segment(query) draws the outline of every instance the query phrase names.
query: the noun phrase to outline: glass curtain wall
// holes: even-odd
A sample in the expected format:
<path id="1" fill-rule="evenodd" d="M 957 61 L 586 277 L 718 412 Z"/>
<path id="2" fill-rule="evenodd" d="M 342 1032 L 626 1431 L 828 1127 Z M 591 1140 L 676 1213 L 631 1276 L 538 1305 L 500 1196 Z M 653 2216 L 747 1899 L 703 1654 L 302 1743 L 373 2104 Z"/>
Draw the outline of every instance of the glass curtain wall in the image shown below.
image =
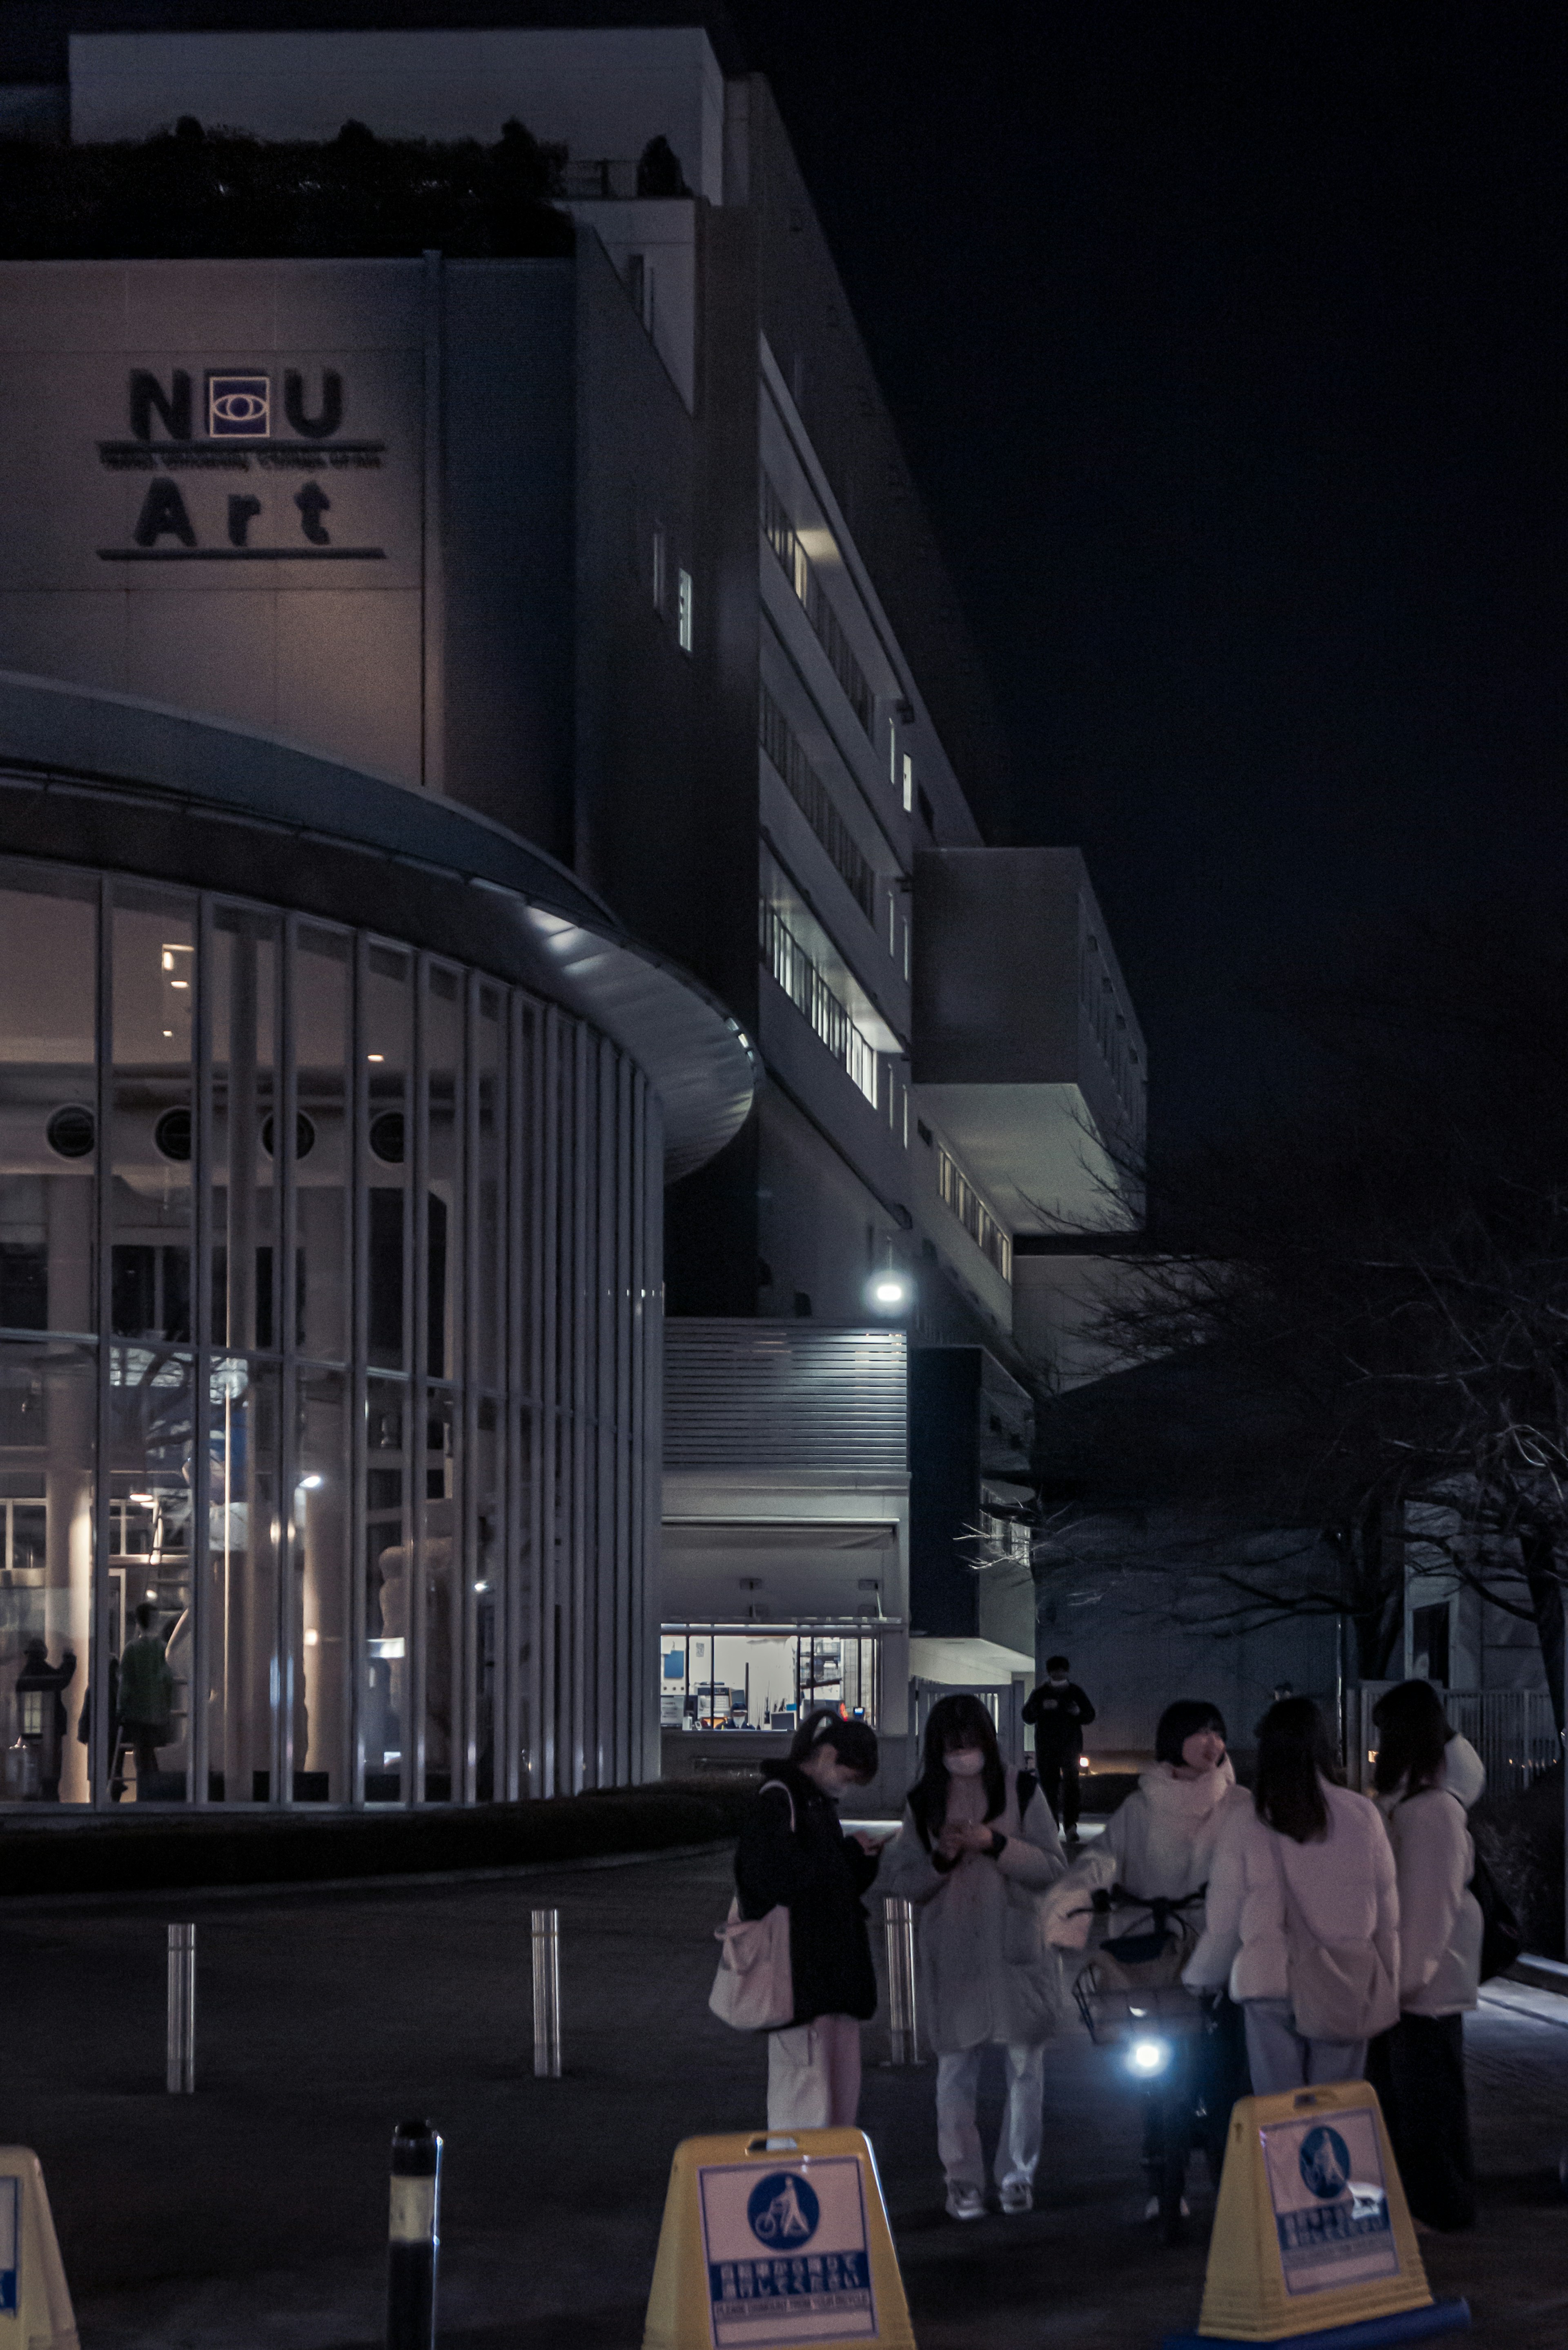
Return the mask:
<path id="1" fill-rule="evenodd" d="M 0 859 L 0 1801 L 239 1804 L 471 1803 L 636 1781 L 658 1768 L 657 1638 L 646 1549 L 659 1499 L 646 1431 L 657 1409 L 662 1152 L 657 1107 L 637 1066 L 582 1021 L 445 958 L 263 907 Z"/>

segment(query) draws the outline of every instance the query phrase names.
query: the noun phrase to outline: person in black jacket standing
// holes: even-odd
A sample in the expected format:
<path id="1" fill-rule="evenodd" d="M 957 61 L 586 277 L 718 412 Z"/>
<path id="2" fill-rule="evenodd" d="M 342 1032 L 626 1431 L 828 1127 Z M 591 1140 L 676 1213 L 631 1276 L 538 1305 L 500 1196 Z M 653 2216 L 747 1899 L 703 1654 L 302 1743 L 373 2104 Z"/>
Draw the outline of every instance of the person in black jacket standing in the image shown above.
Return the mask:
<path id="1" fill-rule="evenodd" d="M 1043 1793 L 1069 1845 L 1076 1843 L 1079 1811 L 1079 1759 L 1082 1731 L 1096 1719 L 1096 1711 L 1082 1689 L 1069 1679 L 1069 1659 L 1059 1654 L 1046 1660 L 1046 1680 L 1035 1689 L 1023 1704 L 1022 1721 L 1033 1726 L 1038 1773 Z"/>
<path id="2" fill-rule="evenodd" d="M 784 1762 L 763 1765 L 762 1787 L 742 1825 L 734 1865 L 742 1916 L 758 1919 L 781 1904 L 788 1908 L 794 2012 L 790 2024 L 769 2032 L 768 2127 L 849 2126 L 856 2122 L 860 2087 L 860 2024 L 876 2012 L 877 1990 L 862 1896 L 877 1872 L 880 1846 L 864 1834 L 846 1837 L 836 1809 L 846 1789 L 865 1785 L 877 1774 L 877 1741 L 867 1725 L 821 1709 L 802 1721 Z"/>

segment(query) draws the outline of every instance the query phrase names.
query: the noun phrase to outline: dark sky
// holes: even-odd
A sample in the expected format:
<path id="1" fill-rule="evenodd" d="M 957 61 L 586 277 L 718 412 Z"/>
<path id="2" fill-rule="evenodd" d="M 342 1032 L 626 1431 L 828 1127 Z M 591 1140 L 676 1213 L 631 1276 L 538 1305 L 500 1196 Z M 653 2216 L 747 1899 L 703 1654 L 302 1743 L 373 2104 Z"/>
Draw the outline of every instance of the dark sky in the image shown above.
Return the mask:
<path id="1" fill-rule="evenodd" d="M 730 0 L 753 62 L 772 79 L 1016 746 L 1017 778 L 998 833 L 1083 845 L 1150 1040 L 1157 1113 L 1168 1128 L 1214 1129 L 1250 1107 L 1282 1065 L 1259 993 L 1326 972 L 1400 911 L 1514 885 L 1568 889 L 1568 801 L 1563 767 L 1564 111 L 1568 17 L 1559 5 L 1119 5 L 1116 0 Z"/>

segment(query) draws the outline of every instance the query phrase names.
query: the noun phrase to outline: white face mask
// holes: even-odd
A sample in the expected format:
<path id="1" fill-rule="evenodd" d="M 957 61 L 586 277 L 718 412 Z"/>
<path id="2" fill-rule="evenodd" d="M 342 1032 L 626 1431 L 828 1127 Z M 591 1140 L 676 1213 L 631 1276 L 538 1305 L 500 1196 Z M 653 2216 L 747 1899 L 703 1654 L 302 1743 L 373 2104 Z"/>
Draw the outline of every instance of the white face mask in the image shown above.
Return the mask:
<path id="1" fill-rule="evenodd" d="M 985 1756 L 978 1747 L 948 1752 L 944 1757 L 945 1766 L 949 1773 L 954 1775 L 968 1777 L 979 1775 L 984 1769 Z"/>

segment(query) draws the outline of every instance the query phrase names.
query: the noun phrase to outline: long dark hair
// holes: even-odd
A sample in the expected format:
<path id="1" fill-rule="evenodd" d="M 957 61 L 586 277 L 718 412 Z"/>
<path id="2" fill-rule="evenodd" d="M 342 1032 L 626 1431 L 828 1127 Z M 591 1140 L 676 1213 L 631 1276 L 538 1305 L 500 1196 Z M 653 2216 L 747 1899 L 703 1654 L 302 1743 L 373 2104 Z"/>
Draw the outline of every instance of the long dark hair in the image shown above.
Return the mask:
<path id="1" fill-rule="evenodd" d="M 797 1766 L 824 1743 L 831 1747 L 841 1764 L 856 1773 L 864 1784 L 876 1776 L 878 1762 L 878 1743 L 875 1733 L 864 1721 L 843 1718 L 833 1707 L 819 1707 L 807 1713 L 799 1724 L 788 1752 L 787 1761 Z"/>
<path id="2" fill-rule="evenodd" d="M 982 1774 L 986 1796 L 985 1820 L 1001 1814 L 1006 1800 L 1005 1774 L 993 1721 L 982 1700 L 969 1693 L 956 1693 L 940 1700 L 932 1709 L 924 1736 L 921 1773 L 909 1792 L 910 1810 L 922 1840 L 929 1850 L 945 1821 L 950 1776 L 944 1764 L 949 1748 L 979 1745 L 985 1758 Z"/>
<path id="3" fill-rule="evenodd" d="M 1434 1786 L 1442 1771 L 1446 1744 L 1452 1734 L 1438 1694 L 1427 1680 L 1413 1678 L 1386 1691 L 1374 1705 L 1374 1720 L 1380 1732 L 1374 1782 L 1378 1794 L 1391 1794 L 1404 1783 L 1408 1796 Z"/>
<path id="4" fill-rule="evenodd" d="M 1180 1767 L 1186 1741 L 1199 1732 L 1212 1728 L 1224 1742 L 1229 1738 L 1223 1715 L 1214 1704 L 1199 1700 L 1174 1700 L 1160 1716 L 1157 1728 L 1155 1748 L 1157 1761 Z"/>
<path id="5" fill-rule="evenodd" d="M 1321 1781 L 1338 1782 L 1340 1773 L 1321 1712 L 1309 1698 L 1290 1698 L 1272 1704 L 1259 1724 L 1253 1800 L 1258 1817 L 1268 1826 L 1301 1844 L 1325 1835 L 1330 1819 Z"/>

